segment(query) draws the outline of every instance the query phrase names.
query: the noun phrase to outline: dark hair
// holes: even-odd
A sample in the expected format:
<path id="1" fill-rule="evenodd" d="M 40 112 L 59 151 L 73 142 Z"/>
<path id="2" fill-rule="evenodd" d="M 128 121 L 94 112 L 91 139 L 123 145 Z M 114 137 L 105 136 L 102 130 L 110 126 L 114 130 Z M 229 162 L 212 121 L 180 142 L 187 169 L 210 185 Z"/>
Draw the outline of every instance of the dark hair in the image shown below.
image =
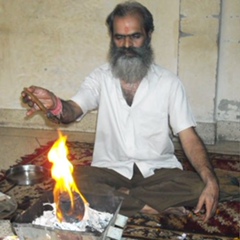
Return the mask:
<path id="1" fill-rule="evenodd" d="M 134 1 L 128 1 L 124 3 L 122 3 L 117 5 L 114 9 L 109 15 L 106 20 L 106 23 L 108 27 L 109 32 L 112 36 L 113 32 L 113 25 L 114 19 L 116 16 L 123 17 L 129 15 L 135 14 L 139 14 L 142 17 L 144 26 L 146 33 L 147 34 L 154 31 L 154 27 L 152 14 L 150 12 L 146 7 L 139 3 Z"/>

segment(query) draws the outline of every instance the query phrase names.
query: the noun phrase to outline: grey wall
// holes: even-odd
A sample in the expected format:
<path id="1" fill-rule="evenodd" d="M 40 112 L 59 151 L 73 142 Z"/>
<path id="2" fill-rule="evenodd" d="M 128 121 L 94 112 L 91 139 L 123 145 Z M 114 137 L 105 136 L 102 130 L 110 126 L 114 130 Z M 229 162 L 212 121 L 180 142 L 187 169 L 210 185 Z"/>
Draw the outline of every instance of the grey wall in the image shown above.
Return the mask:
<path id="1" fill-rule="evenodd" d="M 106 15 L 121 1 L 113 0 L 33 0 L 0 0 L 0 126 L 34 128 L 43 129 L 57 127 L 45 122 L 41 113 L 30 119 L 25 118 L 25 109 L 20 101 L 20 94 L 24 86 L 35 85 L 40 85 L 53 91 L 62 98 L 70 98 L 77 90 L 84 78 L 96 67 L 105 63 L 109 44 L 109 39 L 105 23 Z M 185 85 L 190 102 L 198 123 L 197 130 L 206 143 L 213 143 L 217 140 L 223 140 L 240 141 L 240 63 L 240 0 L 138 0 L 147 6 L 153 14 L 155 22 L 155 31 L 153 35 L 153 46 L 157 63 L 178 74 Z M 63 129 L 71 131 L 95 131 L 96 112 L 92 112 L 82 122 L 73 124 Z"/>

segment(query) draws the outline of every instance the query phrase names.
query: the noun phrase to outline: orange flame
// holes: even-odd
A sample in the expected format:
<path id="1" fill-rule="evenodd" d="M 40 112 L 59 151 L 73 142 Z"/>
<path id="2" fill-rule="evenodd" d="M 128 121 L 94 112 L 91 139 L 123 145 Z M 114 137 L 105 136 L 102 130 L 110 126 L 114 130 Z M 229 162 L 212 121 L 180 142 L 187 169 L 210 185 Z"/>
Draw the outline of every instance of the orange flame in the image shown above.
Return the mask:
<path id="1" fill-rule="evenodd" d="M 54 197 L 54 201 L 56 205 L 57 213 L 57 217 L 59 221 L 63 221 L 64 218 L 60 208 L 59 205 L 60 204 L 59 197 L 61 193 L 67 193 L 70 199 L 71 203 L 71 209 L 74 209 L 74 198 L 73 194 L 74 192 L 79 194 L 85 204 L 87 202 L 78 189 L 75 183 L 72 175 L 73 171 L 73 166 L 69 161 L 67 157 L 68 155 L 68 149 L 66 145 L 67 137 L 62 135 L 60 131 L 58 131 L 59 137 L 59 138 L 53 145 L 48 154 L 48 157 L 49 161 L 53 163 L 51 170 L 51 173 L 52 177 L 55 181 L 55 186 L 53 192 Z"/>

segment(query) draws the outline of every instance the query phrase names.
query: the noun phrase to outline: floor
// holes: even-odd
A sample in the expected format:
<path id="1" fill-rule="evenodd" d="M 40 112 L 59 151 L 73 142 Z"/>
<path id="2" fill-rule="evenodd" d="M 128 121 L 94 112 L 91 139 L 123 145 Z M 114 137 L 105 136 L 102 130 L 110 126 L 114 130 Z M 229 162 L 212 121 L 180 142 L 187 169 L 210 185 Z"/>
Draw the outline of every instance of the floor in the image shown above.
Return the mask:
<path id="1" fill-rule="evenodd" d="M 58 139 L 58 134 L 56 130 L 48 131 L 50 130 L 40 130 L 26 129 L 10 128 L 0 127 L 0 171 L 6 170 L 11 166 L 15 164 L 22 156 L 33 153 L 35 149 L 47 144 L 47 142 Z M 215 145 L 207 146 L 208 150 L 212 152 L 231 153 L 240 155 L 240 142 L 220 142 Z M 83 133 L 77 132 L 63 131 L 63 134 L 68 136 L 68 140 L 73 141 L 94 142 L 94 134 L 90 133 Z M 7 234 L 3 236 L 7 236 L 12 235 L 11 225 L 9 221 L 0 221 L 0 234 Z M 179 143 L 175 143 L 176 148 L 180 147 Z M 126 238 L 122 238 L 122 240 L 129 240 Z"/>
<path id="2" fill-rule="evenodd" d="M 11 166 L 15 164 L 21 157 L 33 153 L 35 149 L 47 144 L 50 141 L 56 140 L 58 138 L 58 134 L 57 130 L 42 130 L 30 129 L 10 128 L 0 127 L 0 170 L 7 170 Z M 90 133 L 79 133 L 73 132 L 67 131 L 62 133 L 67 136 L 69 141 L 74 141 L 76 140 L 86 142 L 94 142 L 94 134 Z"/>
<path id="3" fill-rule="evenodd" d="M 58 139 L 58 134 L 56 130 L 44 130 L 28 129 L 10 128 L 0 127 L 0 163 L 0 170 L 7 170 L 10 166 L 15 164 L 22 156 L 33 153 L 35 149 L 43 145 L 50 141 Z M 240 142 L 220 142 L 215 145 L 211 145 L 207 146 L 209 151 L 225 153 L 240 154 Z M 75 141 L 75 140 L 87 142 L 94 142 L 94 133 L 85 133 L 77 132 L 63 131 L 63 135 L 67 135 L 69 141 Z M 176 148 L 180 146 L 175 142 Z"/>

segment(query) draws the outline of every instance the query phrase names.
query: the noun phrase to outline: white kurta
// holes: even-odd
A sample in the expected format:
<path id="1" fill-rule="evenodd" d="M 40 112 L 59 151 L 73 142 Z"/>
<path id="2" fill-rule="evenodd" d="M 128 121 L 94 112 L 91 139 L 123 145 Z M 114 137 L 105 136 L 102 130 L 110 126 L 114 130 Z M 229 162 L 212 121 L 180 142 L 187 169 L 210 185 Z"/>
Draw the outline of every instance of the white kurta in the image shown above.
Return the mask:
<path id="1" fill-rule="evenodd" d="M 72 99 L 82 108 L 84 115 L 88 112 L 94 109 L 98 109 L 98 116 L 95 142 L 92 166 L 111 168 L 131 180 L 133 173 L 133 167 L 134 163 L 137 165 L 144 177 L 148 177 L 154 174 L 154 169 L 165 168 L 182 168 L 181 164 L 174 155 L 174 148 L 170 136 L 170 128 L 176 134 L 185 129 L 196 125 L 196 123 L 188 103 L 184 88 L 181 82 L 175 75 L 159 66 L 153 64 L 147 75 L 140 84 L 135 95 L 132 106 L 128 106 L 123 96 L 119 80 L 113 77 L 109 65 L 107 64 L 95 70 L 86 78 L 79 91 Z"/>

